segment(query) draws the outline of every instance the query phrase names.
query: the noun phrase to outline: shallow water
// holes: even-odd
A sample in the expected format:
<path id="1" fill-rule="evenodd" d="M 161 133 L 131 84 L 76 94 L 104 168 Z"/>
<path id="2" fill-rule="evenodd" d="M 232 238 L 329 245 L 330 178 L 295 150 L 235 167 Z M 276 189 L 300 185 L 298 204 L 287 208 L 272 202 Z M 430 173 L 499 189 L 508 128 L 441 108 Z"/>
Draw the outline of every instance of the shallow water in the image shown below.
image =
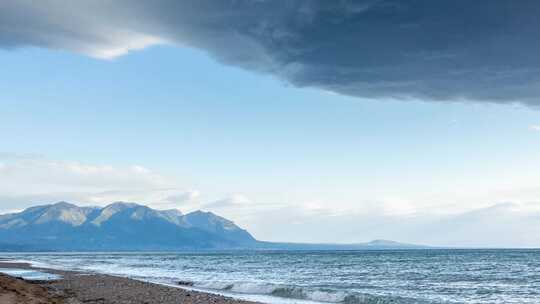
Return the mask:
<path id="1" fill-rule="evenodd" d="M 39 271 L 29 270 L 14 268 L 0 268 L 0 273 L 15 277 L 22 278 L 26 280 L 48 281 L 61 279 L 62 277 L 58 275 Z"/>
<path id="2" fill-rule="evenodd" d="M 540 303 L 540 250 L 407 250 L 401 251 L 294 252 L 218 252 L 196 253 L 73 253 L 51 254 L 4 254 L 0 256 L 20 260 L 32 261 L 39 266 L 82 270 L 121 275 L 161 283 L 174 284 L 179 280 L 193 281 L 195 288 L 267 302 L 286 303 L 307 301 L 354 304 L 369 303 Z"/>

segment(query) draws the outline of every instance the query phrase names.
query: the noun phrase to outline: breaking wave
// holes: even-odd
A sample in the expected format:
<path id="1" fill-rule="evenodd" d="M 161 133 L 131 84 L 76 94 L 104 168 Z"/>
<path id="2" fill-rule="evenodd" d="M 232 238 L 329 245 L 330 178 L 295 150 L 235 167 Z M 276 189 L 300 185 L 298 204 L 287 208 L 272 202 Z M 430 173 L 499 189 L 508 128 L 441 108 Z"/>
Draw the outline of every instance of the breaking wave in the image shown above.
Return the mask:
<path id="1" fill-rule="evenodd" d="M 320 289 L 313 289 L 296 286 L 281 285 L 265 283 L 243 282 L 238 282 L 232 283 L 215 281 L 217 282 L 202 282 L 193 284 L 195 287 L 201 289 L 235 293 L 258 295 L 265 295 L 289 299 L 305 300 L 315 302 L 350 304 L 385 304 L 390 303 L 395 304 L 430 303 L 420 301 L 417 299 L 413 299 L 401 297 L 381 295 L 374 295 L 354 293 L 348 293 L 341 291 L 336 291 Z"/>

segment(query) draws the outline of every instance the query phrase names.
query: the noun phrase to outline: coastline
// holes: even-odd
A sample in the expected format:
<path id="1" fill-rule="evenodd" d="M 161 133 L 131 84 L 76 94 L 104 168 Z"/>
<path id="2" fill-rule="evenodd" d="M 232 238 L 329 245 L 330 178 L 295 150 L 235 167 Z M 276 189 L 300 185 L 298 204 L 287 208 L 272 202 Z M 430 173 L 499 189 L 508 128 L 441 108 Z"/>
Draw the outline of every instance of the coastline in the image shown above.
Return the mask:
<path id="1" fill-rule="evenodd" d="M 84 303 L 95 304 L 175 304 L 179 303 L 194 304 L 260 304 L 260 303 L 242 300 L 215 294 L 188 289 L 181 286 L 169 286 L 110 275 L 60 270 L 38 267 L 34 267 L 27 263 L 14 263 L 7 260 L 0 260 L 0 268 L 11 268 L 40 271 L 61 276 L 61 279 L 48 281 L 26 280 L 12 276 L 0 274 L 0 304 L 80 304 Z"/>

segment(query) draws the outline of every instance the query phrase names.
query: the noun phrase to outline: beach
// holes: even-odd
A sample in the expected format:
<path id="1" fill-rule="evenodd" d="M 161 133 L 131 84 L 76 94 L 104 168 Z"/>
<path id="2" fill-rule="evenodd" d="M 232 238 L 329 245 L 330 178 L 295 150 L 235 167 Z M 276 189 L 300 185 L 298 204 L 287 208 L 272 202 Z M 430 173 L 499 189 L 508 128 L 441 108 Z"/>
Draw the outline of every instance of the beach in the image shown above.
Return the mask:
<path id="1" fill-rule="evenodd" d="M 0 274 L 0 304 L 80 304 L 84 303 L 95 304 L 176 304 L 180 303 L 191 304 L 254 304 L 255 302 L 243 301 L 219 295 L 190 290 L 179 287 L 168 286 L 140 281 L 127 278 L 108 275 L 38 268 L 25 263 L 11 263 L 3 260 L 0 264 L 0 268 L 10 268 L 35 270 L 62 276 L 63 279 L 48 281 L 24 280 L 20 278 Z"/>

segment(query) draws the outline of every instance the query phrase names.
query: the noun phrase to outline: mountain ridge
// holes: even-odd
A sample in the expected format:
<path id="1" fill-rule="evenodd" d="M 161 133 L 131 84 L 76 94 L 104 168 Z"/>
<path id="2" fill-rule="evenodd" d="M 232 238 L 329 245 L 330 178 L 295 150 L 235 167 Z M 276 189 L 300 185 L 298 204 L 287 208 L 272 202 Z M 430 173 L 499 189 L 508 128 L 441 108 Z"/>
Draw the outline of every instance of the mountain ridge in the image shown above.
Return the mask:
<path id="1" fill-rule="evenodd" d="M 231 249 L 245 247 L 247 244 L 257 242 L 249 233 L 232 222 L 210 212 L 204 213 L 207 221 L 193 221 L 192 217 L 198 217 L 198 213 L 189 213 L 185 215 L 178 210 L 156 210 L 136 203 L 116 202 L 103 207 L 81 207 L 65 202 L 60 202 L 55 204 L 43 205 L 28 208 L 21 212 L 0 216 L 0 244 L 36 248 L 40 250 L 163 250 L 190 249 Z"/>
<path id="2" fill-rule="evenodd" d="M 367 243 L 349 244 L 313 244 L 268 242 L 256 240 L 248 231 L 238 226 L 234 222 L 208 211 L 199 210 L 184 214 L 178 209 L 157 210 L 141 204 L 126 202 L 115 202 L 103 207 L 82 207 L 66 202 L 35 206 L 16 213 L 0 215 L 0 251 L 146 251 L 157 250 L 161 251 L 182 250 L 230 250 L 243 249 L 266 250 L 343 250 L 372 249 L 416 249 L 429 247 L 384 240 L 375 240 Z"/>

